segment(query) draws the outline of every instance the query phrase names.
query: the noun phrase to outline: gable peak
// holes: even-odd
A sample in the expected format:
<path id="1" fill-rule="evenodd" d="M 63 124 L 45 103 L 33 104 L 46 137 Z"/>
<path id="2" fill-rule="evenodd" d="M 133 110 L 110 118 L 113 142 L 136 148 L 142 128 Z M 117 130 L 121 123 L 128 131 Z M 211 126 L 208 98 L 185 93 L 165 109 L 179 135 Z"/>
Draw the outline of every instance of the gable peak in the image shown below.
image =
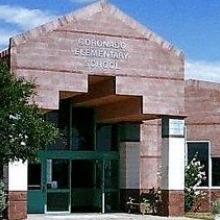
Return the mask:
<path id="1" fill-rule="evenodd" d="M 73 21 L 77 21 L 85 19 L 90 17 L 97 13 L 99 13 L 102 11 L 109 14 L 115 18 L 121 21 L 139 33 L 145 38 L 161 46 L 161 47 L 174 53 L 174 54 L 183 58 L 184 56 L 182 51 L 176 48 L 170 43 L 163 39 L 145 26 L 142 25 L 126 14 L 113 5 L 108 2 L 108 0 L 99 0 L 94 3 L 86 6 L 87 7 L 82 8 L 63 16 L 53 21 L 18 35 L 10 39 L 11 46 L 17 45 L 25 42 L 32 37 L 36 37 L 40 34 L 45 34 L 54 30 L 60 27 L 60 25 L 64 25 Z"/>

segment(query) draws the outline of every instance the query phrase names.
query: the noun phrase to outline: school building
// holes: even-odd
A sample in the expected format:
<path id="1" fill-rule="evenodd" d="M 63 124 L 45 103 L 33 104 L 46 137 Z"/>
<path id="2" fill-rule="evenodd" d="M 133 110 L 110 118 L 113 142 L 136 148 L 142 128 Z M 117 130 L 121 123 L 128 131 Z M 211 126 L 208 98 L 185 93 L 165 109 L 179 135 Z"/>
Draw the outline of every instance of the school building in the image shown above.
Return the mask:
<path id="1" fill-rule="evenodd" d="M 19 35 L 11 38 L 8 48 L 0 53 L 0 59 L 7 58 L 12 72 L 29 80 L 34 80 L 37 87 L 36 103 L 45 111 L 45 118 L 55 123 L 64 134 L 56 144 L 49 146 L 47 150 L 39 152 L 39 163 L 10 163 L 7 170 L 8 184 L 8 219 L 23 219 L 30 213 L 116 212 L 124 209 L 129 196 L 134 197 L 153 188 L 160 188 L 162 195 L 161 199 L 162 205 L 158 211 L 158 215 L 171 216 L 180 216 L 184 214 L 184 168 L 187 161 L 198 151 L 199 158 L 205 166 L 207 178 L 202 187 L 208 194 L 202 205 L 201 210 L 210 210 L 212 201 L 220 196 L 220 107 L 220 84 L 195 80 L 184 80 L 184 54 L 172 45 L 122 12 L 114 6 L 104 1 L 100 1 Z"/>

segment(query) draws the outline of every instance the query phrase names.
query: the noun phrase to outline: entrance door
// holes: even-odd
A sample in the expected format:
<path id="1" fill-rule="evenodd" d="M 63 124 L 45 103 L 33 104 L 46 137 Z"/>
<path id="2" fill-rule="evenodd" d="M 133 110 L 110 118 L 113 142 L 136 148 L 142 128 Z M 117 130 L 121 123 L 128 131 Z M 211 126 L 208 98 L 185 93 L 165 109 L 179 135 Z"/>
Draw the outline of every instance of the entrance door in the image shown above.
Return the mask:
<path id="1" fill-rule="evenodd" d="M 81 152 L 77 151 L 73 152 L 65 151 L 60 152 L 56 151 L 43 151 L 41 157 L 42 165 L 42 173 L 41 177 L 43 177 L 39 190 L 42 196 L 42 202 L 37 204 L 44 204 L 44 208 L 42 207 L 39 213 L 60 213 L 83 212 L 107 212 L 118 211 L 119 198 L 118 177 L 118 153 L 114 152 L 102 153 L 104 152 L 87 152 L 85 151 Z M 34 209 L 30 207 L 28 212 L 36 213 Z M 29 195 L 29 202 L 36 193 L 31 198 Z"/>
<path id="2" fill-rule="evenodd" d="M 66 213 L 70 213 L 70 196 L 71 198 L 70 191 L 70 160 L 66 159 L 47 159 L 45 164 L 46 168 L 45 178 L 46 198 L 45 213 L 58 212 Z"/>

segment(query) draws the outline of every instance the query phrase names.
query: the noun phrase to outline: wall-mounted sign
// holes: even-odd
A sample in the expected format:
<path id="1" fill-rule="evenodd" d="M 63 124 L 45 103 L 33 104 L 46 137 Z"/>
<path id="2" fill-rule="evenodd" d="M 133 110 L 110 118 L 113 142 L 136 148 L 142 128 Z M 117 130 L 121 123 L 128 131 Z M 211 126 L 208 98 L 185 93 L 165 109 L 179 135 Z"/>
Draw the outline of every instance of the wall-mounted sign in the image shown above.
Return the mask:
<path id="1" fill-rule="evenodd" d="M 162 121 L 162 136 L 165 137 L 171 137 L 169 136 L 176 137 L 174 136 L 179 137 L 184 137 L 184 130 L 185 124 L 183 119 L 173 119 L 168 117 L 164 117 Z"/>
<path id="2" fill-rule="evenodd" d="M 87 67 L 94 69 L 111 70 L 116 70 L 120 69 L 120 62 L 124 60 L 128 60 L 129 54 L 126 50 L 126 46 L 125 42 L 121 41 L 110 41 L 97 39 L 85 38 L 79 38 L 77 42 L 77 46 L 72 49 L 72 51 L 76 57 L 82 57 L 86 58 L 85 61 L 84 66 Z"/>

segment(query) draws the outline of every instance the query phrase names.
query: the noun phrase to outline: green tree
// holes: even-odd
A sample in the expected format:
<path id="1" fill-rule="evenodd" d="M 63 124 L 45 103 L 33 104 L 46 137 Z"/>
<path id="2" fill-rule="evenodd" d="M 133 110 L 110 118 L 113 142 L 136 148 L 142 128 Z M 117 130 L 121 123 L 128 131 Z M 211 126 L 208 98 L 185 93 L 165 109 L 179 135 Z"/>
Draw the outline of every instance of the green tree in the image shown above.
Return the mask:
<path id="1" fill-rule="evenodd" d="M 44 120 L 42 111 L 38 107 L 34 102 L 35 86 L 33 82 L 29 82 L 23 78 L 17 78 L 12 74 L 10 73 L 8 65 L 4 62 L 1 62 L 0 65 L 0 166 L 10 161 L 22 160 L 23 161 L 35 158 L 38 151 L 45 148 L 54 141 L 58 135 L 58 129 L 56 128 L 50 123 Z"/>

